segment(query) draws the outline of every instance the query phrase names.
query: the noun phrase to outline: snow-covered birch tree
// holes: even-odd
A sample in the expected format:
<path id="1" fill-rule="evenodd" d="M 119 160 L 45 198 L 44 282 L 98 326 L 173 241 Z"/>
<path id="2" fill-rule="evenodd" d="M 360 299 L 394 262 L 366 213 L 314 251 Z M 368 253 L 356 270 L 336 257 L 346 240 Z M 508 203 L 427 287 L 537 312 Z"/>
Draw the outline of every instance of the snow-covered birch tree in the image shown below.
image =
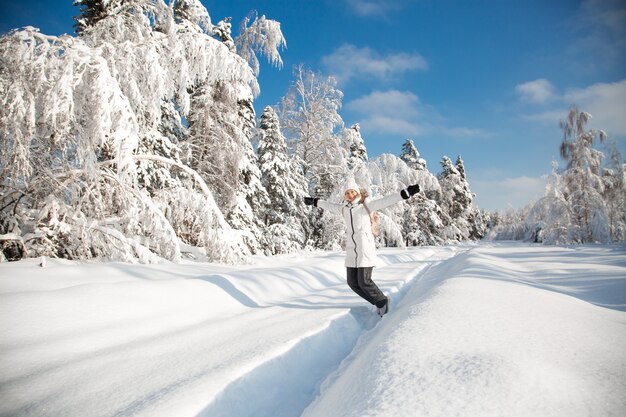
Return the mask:
<path id="1" fill-rule="evenodd" d="M 329 198 L 339 185 L 344 182 L 347 172 L 346 151 L 341 145 L 338 131 L 343 125 L 343 121 L 338 112 L 342 103 L 343 94 L 336 86 L 336 80 L 332 77 L 326 77 L 300 66 L 294 68 L 294 80 L 287 94 L 281 101 L 279 117 L 292 152 L 302 163 L 302 173 L 308 181 L 308 194 L 323 198 Z M 336 247 L 341 235 L 340 219 L 325 212 L 320 215 L 313 209 L 310 218 L 310 233 L 306 239 L 312 245 L 320 247 Z"/>
<path id="2" fill-rule="evenodd" d="M 601 176 L 602 153 L 592 147 L 596 140 L 603 142 L 606 136 L 603 131 L 594 129 L 586 130 L 586 125 L 591 117 L 589 113 L 579 111 L 576 106 L 572 106 L 566 119 L 560 122 L 563 137 L 560 148 L 561 157 L 566 161 L 566 170 L 563 176 L 565 189 L 564 195 L 569 204 L 575 229 L 571 230 L 573 240 L 579 242 L 607 242 L 610 238 L 610 233 L 608 229 L 608 211 L 602 195 L 604 186 Z"/>
<path id="3" fill-rule="evenodd" d="M 336 131 L 343 126 L 343 121 L 338 112 L 342 104 L 343 94 L 336 86 L 336 80 L 332 77 L 326 77 L 300 66 L 294 68 L 294 80 L 286 96 L 282 99 L 280 111 L 280 120 L 284 130 L 288 135 L 289 143 L 295 153 L 303 162 L 303 173 L 309 181 L 309 191 L 321 197 L 328 197 L 338 183 L 342 182 L 346 172 L 346 151 L 342 148 Z"/>

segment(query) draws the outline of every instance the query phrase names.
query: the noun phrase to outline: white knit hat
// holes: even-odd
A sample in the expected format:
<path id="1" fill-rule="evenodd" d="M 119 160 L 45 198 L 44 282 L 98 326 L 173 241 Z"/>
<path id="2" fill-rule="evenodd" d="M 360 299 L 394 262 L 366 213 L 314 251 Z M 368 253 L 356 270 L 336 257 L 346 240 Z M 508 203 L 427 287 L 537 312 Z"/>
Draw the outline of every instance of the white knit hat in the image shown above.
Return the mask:
<path id="1" fill-rule="evenodd" d="M 354 179 L 354 178 L 349 177 L 346 181 L 343 188 L 344 192 L 348 190 L 355 190 L 358 194 L 359 192 L 359 187 Z"/>

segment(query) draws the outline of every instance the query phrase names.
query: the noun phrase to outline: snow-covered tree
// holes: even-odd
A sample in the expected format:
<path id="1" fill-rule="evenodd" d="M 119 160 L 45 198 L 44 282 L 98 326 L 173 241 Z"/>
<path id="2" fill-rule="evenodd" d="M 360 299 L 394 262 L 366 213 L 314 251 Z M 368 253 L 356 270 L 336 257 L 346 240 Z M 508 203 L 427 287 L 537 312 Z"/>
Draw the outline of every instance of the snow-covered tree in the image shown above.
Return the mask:
<path id="1" fill-rule="evenodd" d="M 232 18 L 231 17 L 227 17 L 219 21 L 217 25 L 213 29 L 213 34 L 220 39 L 230 52 L 236 52 L 236 48 L 234 40 L 231 34 L 232 26 L 231 22 Z"/>
<path id="2" fill-rule="evenodd" d="M 348 170 L 360 186 L 366 189 L 370 189 L 370 180 L 366 165 L 368 158 L 367 151 L 362 137 L 360 131 L 360 125 L 357 123 L 347 129 L 343 129 L 341 133 L 341 140 L 344 148 L 347 152 L 347 166 Z"/>
<path id="3" fill-rule="evenodd" d="M 196 0 L 173 1 L 168 6 L 161 0 L 113 0 L 106 2 L 76 1 L 82 8 L 78 21 L 80 37 L 47 37 L 31 27 L 0 37 L 0 88 L 3 94 L 3 105 L 0 109 L 0 154 L 2 226 L 24 236 L 31 255 L 46 254 L 76 258 L 103 257 L 128 260 L 153 260 L 158 256 L 178 261 L 181 257 L 181 243 L 202 244 L 211 260 L 230 261 L 246 251 L 243 233 L 233 232 L 213 197 L 219 190 L 210 183 L 210 175 L 194 169 L 204 151 L 199 137 L 211 131 L 224 132 L 221 149 L 233 148 L 238 154 L 222 172 L 234 172 L 234 200 L 251 190 L 262 192 L 260 181 L 246 180 L 255 176 L 256 162 L 249 140 L 254 122 L 251 98 L 259 92 L 256 78 L 248 63 L 214 38 L 207 10 Z M 198 104 L 199 96 L 214 98 L 204 108 Z M 203 130 L 199 120 L 203 111 L 209 116 Z"/>
<path id="4" fill-rule="evenodd" d="M 210 17 L 206 9 L 199 0 L 173 0 L 171 3 L 172 11 L 177 23 L 182 23 L 186 21 L 197 28 L 202 32 L 207 34 L 211 34 L 214 32 Z"/>
<path id="5" fill-rule="evenodd" d="M 445 235 L 447 239 L 464 240 L 470 238 L 470 225 L 468 221 L 473 197 L 469 191 L 469 186 L 458 169 L 447 156 L 443 156 L 441 163 L 442 169 L 438 177 L 441 188 L 441 200 L 440 205 L 450 219 L 445 222 L 446 230 Z"/>
<path id="6" fill-rule="evenodd" d="M 74 26 L 77 34 L 80 34 L 87 28 L 94 25 L 108 15 L 108 8 L 111 2 L 106 0 L 74 0 L 73 5 L 80 7 L 80 15 L 74 18 L 75 22 L 76 22 Z"/>
<path id="7" fill-rule="evenodd" d="M 566 161 L 566 170 L 563 176 L 565 188 L 564 195 L 570 207 L 573 222 L 576 227 L 574 240 L 581 242 L 604 242 L 610 240 L 610 233 L 608 229 L 608 211 L 602 195 L 605 187 L 601 177 L 601 167 L 603 156 L 601 152 L 593 148 L 594 141 L 599 140 L 603 142 L 606 136 L 603 131 L 594 129 L 586 130 L 586 125 L 591 117 L 589 113 L 579 111 L 576 106 L 572 106 L 566 119 L 560 122 L 563 138 L 560 149 L 562 158 Z"/>
<path id="8" fill-rule="evenodd" d="M 397 156 L 384 153 L 369 163 L 368 168 L 371 175 L 373 198 L 398 192 L 410 184 L 419 184 L 422 191 L 408 200 L 387 209 L 381 214 L 381 219 L 389 218 L 387 222 L 381 220 L 380 234 L 377 240 L 381 245 L 390 246 L 396 246 L 440 243 L 444 241 L 436 235 L 441 231 L 439 213 L 440 209 L 434 201 L 428 200 L 425 196 L 427 192 L 438 192 L 439 184 L 436 177 L 427 171 L 419 171 L 411 168 Z"/>
<path id="9" fill-rule="evenodd" d="M 611 241 L 626 241 L 626 164 L 624 164 L 621 154 L 614 143 L 611 143 L 609 160 L 603 172 L 602 177 L 604 189 L 603 196 L 607 206 Z"/>
<path id="10" fill-rule="evenodd" d="M 302 173 L 308 181 L 308 194 L 328 199 L 343 181 L 347 173 L 346 152 L 341 145 L 337 132 L 343 125 L 343 121 L 338 112 L 342 104 L 343 93 L 336 88 L 336 80 L 332 77 L 326 77 L 300 66 L 294 69 L 294 80 L 287 94 L 281 101 L 279 117 L 292 152 L 302 163 Z M 339 238 L 335 231 L 339 230 L 340 219 L 324 211 L 320 216 L 314 209 L 310 216 L 310 234 L 306 237 L 309 244 L 321 247 L 332 247 Z"/>
<path id="11" fill-rule="evenodd" d="M 426 170 L 427 168 L 425 160 L 420 157 L 420 154 L 411 139 L 407 139 L 403 145 L 402 150 L 400 157 L 411 169 L 420 170 Z"/>
<path id="12" fill-rule="evenodd" d="M 586 130 L 586 125 L 591 115 L 580 111 L 574 105 L 569 111 L 566 119 L 560 123 L 563 134 L 561 146 L 561 156 L 566 162 L 566 169 L 559 169 L 557 162 L 553 162 L 553 171 L 543 196 L 539 201 L 515 213 L 507 216 L 489 232 L 489 238 L 510 239 L 525 239 L 546 244 L 622 241 L 626 238 L 624 216 L 625 211 L 624 166 L 619 152 L 614 146 L 611 150 L 608 164 L 603 166 L 603 154 L 598 150 L 593 148 L 594 143 L 605 139 L 604 131 Z"/>
<path id="13" fill-rule="evenodd" d="M 306 221 L 303 199 L 307 194 L 306 180 L 299 172 L 299 167 L 294 165 L 288 154 L 285 138 L 281 132 L 278 119 L 272 107 L 267 106 L 262 114 L 258 131 L 258 158 L 262 183 L 268 193 L 270 201 L 265 211 L 264 220 L 266 227 L 265 232 L 270 253 L 288 253 L 303 247 L 305 236 L 304 229 Z"/>
<path id="14" fill-rule="evenodd" d="M 303 173 L 309 181 L 309 191 L 321 197 L 328 197 L 334 189 L 344 178 L 346 171 L 346 152 L 341 146 L 335 131 L 343 126 L 343 121 L 338 112 L 342 104 L 343 93 L 336 88 L 336 80 L 332 77 L 325 77 L 299 66 L 294 69 L 295 79 L 286 96 L 282 98 L 280 113 L 281 124 L 289 139 L 294 152 L 303 162 Z"/>
<path id="15" fill-rule="evenodd" d="M 259 18 L 255 10 L 250 15 L 243 20 L 240 26 L 239 34 L 235 40 L 235 44 L 238 54 L 248 62 L 255 74 L 259 75 L 260 69 L 256 51 L 266 56 L 268 60 L 271 64 L 280 68 L 282 67 L 282 59 L 279 52 L 279 49 L 286 47 L 286 41 L 280 28 L 280 23 L 276 21 L 268 19 L 263 15 Z"/>
<path id="16" fill-rule="evenodd" d="M 348 152 L 348 167 L 350 170 L 354 170 L 356 166 L 368 161 L 367 151 L 360 133 L 360 126 L 358 123 L 345 130 L 344 137 L 344 142 Z"/>
<path id="17" fill-rule="evenodd" d="M 462 200 L 466 203 L 465 210 L 466 219 L 468 224 L 469 232 L 468 238 L 472 240 L 479 240 L 483 238 L 486 232 L 485 214 L 473 205 L 474 194 L 470 190 L 469 182 L 467 178 L 463 160 L 460 155 L 459 155 L 455 164 L 463 182 L 464 191 Z"/>

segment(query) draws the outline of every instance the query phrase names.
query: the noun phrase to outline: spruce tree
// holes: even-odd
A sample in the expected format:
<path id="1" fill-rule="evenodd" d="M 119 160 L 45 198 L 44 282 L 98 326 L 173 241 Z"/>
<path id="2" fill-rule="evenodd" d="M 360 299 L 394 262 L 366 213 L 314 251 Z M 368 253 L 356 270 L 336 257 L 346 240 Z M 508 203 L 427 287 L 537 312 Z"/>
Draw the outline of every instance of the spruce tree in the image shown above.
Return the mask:
<path id="1" fill-rule="evenodd" d="M 107 13 L 107 7 L 111 1 L 99 0 L 74 0 L 73 5 L 80 7 L 80 15 L 74 17 L 75 22 L 74 27 L 77 34 L 79 35 L 84 31 L 106 17 Z"/>
<path id="2" fill-rule="evenodd" d="M 300 249 L 304 243 L 304 232 L 303 225 L 306 221 L 305 211 L 303 205 L 303 198 L 307 195 L 305 178 L 300 174 L 289 158 L 285 139 L 281 132 L 278 119 L 272 107 L 267 106 L 262 114 L 258 131 L 258 159 L 262 183 L 268 193 L 269 201 L 263 217 L 266 228 L 266 235 L 271 253 L 284 253 Z"/>
<path id="3" fill-rule="evenodd" d="M 400 157 L 411 169 L 420 170 L 425 170 L 427 169 L 425 160 L 421 158 L 419 153 L 411 139 L 407 139 L 403 145 L 402 150 Z"/>

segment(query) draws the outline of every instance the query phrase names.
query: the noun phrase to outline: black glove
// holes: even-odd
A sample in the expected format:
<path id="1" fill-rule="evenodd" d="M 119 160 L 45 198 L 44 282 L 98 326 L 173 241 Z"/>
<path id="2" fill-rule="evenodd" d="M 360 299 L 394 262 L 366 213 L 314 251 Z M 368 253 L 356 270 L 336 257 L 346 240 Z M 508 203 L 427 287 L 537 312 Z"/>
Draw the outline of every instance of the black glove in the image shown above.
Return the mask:
<path id="1" fill-rule="evenodd" d="M 414 184 L 409 186 L 404 190 L 401 191 L 401 195 L 403 199 L 408 199 L 412 196 L 420 192 L 420 188 L 418 184 Z"/>
<path id="2" fill-rule="evenodd" d="M 315 207 L 317 207 L 318 198 L 308 197 L 304 197 L 304 201 L 305 205 L 312 205 Z"/>

